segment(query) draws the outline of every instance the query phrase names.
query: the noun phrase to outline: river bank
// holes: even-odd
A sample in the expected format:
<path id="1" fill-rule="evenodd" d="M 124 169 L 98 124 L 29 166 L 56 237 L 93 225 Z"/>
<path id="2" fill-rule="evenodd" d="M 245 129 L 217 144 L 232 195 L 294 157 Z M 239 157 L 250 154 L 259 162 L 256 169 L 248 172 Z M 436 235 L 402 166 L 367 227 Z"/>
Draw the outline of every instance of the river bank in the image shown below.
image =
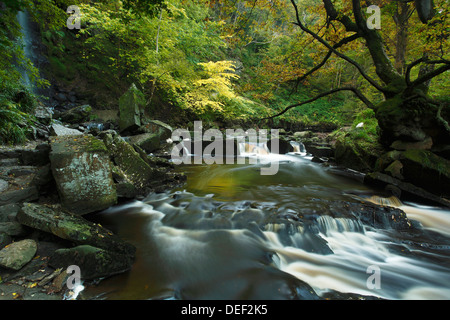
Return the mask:
<path id="1" fill-rule="evenodd" d="M 294 167 L 286 169 L 270 180 L 217 180 L 211 185 L 220 190 L 218 202 L 209 208 L 210 197 L 187 195 L 188 200 L 199 203 L 203 212 L 200 220 L 186 221 L 188 215 L 181 214 L 187 207 L 172 206 L 172 199 L 179 197 L 173 191 L 192 187 L 193 181 L 186 181 L 186 173 L 197 168 L 203 170 L 202 186 L 192 189 L 201 193 L 208 189 L 208 180 L 218 175 L 208 167 L 176 167 L 168 160 L 174 145 L 171 140 L 173 128 L 161 121 L 150 119 L 140 112 L 135 88 L 131 87 L 121 100 L 119 114 L 105 120 L 98 117 L 92 121 L 95 110 L 84 104 L 52 112 L 44 108 L 37 111 L 40 123 L 36 131 L 36 140 L 19 147 L 1 147 L 0 152 L 0 233 L 1 237 L 0 260 L 0 299 L 74 299 L 78 293 L 67 289 L 69 274 L 65 271 L 69 265 L 80 265 L 82 279 L 93 286 L 116 275 L 126 274 L 141 264 L 141 254 L 133 237 L 118 235 L 98 220 L 97 214 L 135 202 L 146 211 L 145 204 L 151 203 L 149 210 L 159 210 L 155 217 L 171 228 L 211 230 L 201 236 L 201 243 L 208 239 L 219 230 L 250 230 L 267 241 L 283 254 L 285 245 L 294 244 L 313 254 L 332 254 L 335 249 L 329 246 L 333 239 L 325 240 L 320 234 L 332 225 L 340 225 L 343 230 L 364 233 L 365 227 L 407 234 L 399 243 L 408 242 L 411 247 L 421 248 L 422 241 L 438 254 L 446 251 L 446 239 L 425 234 L 419 223 L 409 219 L 405 212 L 389 203 L 367 201 L 362 198 L 355 202 L 352 197 L 327 198 L 354 180 L 349 189 L 359 190 L 353 196 L 381 194 L 383 200 L 393 195 L 403 199 L 407 193 L 414 199 L 446 206 L 446 199 L 408 183 L 401 175 L 408 171 L 391 165 L 394 161 L 408 163 L 401 151 L 390 159 L 372 158 L 373 164 L 365 170 L 358 166 L 368 158 L 343 147 L 340 135 L 310 130 L 291 132 L 279 127 L 280 135 L 276 142 L 277 150 L 270 148 L 275 143 L 272 139 L 264 145 L 242 146 L 248 156 L 278 154 L 280 163 L 293 163 Z M 260 199 L 241 208 L 241 204 L 220 203 L 220 197 L 242 191 L 247 194 L 249 186 L 256 186 L 265 181 L 270 185 L 298 184 L 292 177 L 299 177 L 305 173 L 304 185 L 318 184 L 318 190 L 299 189 L 321 204 L 316 208 L 309 202 L 298 204 L 294 210 L 278 204 L 265 205 Z M 315 299 L 327 297 L 337 299 L 371 298 L 370 294 L 351 295 L 346 292 L 334 291 L 320 297 L 296 272 L 294 278 L 278 272 L 282 265 L 273 270 L 272 260 L 264 258 L 264 266 L 275 273 L 274 281 L 289 284 L 288 294 L 282 297 L 292 299 Z M 241 242 L 234 231 L 221 233 L 225 240 Z M 373 166 L 378 166 L 382 178 L 368 181 Z M 326 171 L 339 178 L 319 179 Z M 262 257 L 266 255 L 266 243 L 261 247 L 257 246 Z M 167 238 L 166 230 L 158 227 L 155 232 Z M 314 230 L 298 235 L 287 230 Z M 199 297 L 176 293 L 175 298 Z M 198 237 L 182 231 L 187 240 Z M 384 185 L 379 183 L 386 176 L 390 177 Z M 232 176 L 234 171 L 225 171 L 225 176 Z M 158 197 L 165 198 L 162 207 Z M 297 202 L 290 194 L 288 201 Z M 273 192 L 266 199 L 277 197 Z M 440 173 L 444 172 L 445 167 L 439 166 Z M 236 145 L 232 150 L 237 151 L 241 146 Z M 216 206 L 227 209 L 215 211 Z"/>

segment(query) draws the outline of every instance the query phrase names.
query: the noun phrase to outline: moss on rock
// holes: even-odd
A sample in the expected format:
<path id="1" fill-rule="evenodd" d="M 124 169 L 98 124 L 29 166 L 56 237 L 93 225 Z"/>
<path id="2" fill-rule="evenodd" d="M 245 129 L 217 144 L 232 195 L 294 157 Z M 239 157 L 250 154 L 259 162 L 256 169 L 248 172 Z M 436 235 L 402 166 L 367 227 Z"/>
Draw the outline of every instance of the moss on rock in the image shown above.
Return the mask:
<path id="1" fill-rule="evenodd" d="M 62 203 L 63 207 L 70 212 L 81 215 L 105 209 L 117 203 L 117 196 L 115 186 L 112 178 L 111 165 L 107 149 L 102 141 L 90 135 L 83 136 L 69 136 L 55 137 L 51 139 L 51 147 L 50 158 L 52 171 Z"/>

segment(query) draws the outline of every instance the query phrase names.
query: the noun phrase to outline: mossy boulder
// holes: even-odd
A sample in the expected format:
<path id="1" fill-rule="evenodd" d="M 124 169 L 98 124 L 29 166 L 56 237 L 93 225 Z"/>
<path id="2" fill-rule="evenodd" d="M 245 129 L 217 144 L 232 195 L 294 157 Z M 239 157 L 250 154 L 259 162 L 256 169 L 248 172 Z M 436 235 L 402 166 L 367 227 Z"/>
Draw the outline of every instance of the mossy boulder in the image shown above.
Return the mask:
<path id="1" fill-rule="evenodd" d="M 89 105 L 82 105 L 73 108 L 66 111 L 60 115 L 60 119 L 64 122 L 74 124 L 78 124 L 89 120 L 92 113 L 92 107 Z"/>
<path id="2" fill-rule="evenodd" d="M 145 151 L 145 152 L 150 153 L 155 151 L 159 149 L 161 144 L 161 137 L 156 133 L 144 133 L 142 134 L 135 135 L 133 136 L 127 137 L 130 144 L 135 145 L 136 145 Z"/>
<path id="3" fill-rule="evenodd" d="M 144 120 L 144 123 L 138 130 L 139 133 L 150 133 L 158 135 L 161 140 L 166 140 L 170 138 L 171 138 L 173 130 L 171 126 L 161 121 L 157 120 Z"/>
<path id="4" fill-rule="evenodd" d="M 117 203 L 117 196 L 114 182 L 112 178 L 111 165 L 107 148 L 102 141 L 90 135 L 84 135 L 82 136 L 71 136 L 53 137 L 51 140 L 51 146 L 50 159 L 52 171 L 63 208 L 72 213 L 81 215 L 105 209 Z"/>
<path id="5" fill-rule="evenodd" d="M 450 197 L 450 161 L 435 154 L 427 150 L 409 150 L 402 152 L 400 160 L 403 166 L 402 169 L 402 173 L 406 181 L 408 181 L 429 191 L 439 196 Z"/>
<path id="6" fill-rule="evenodd" d="M 127 142 L 114 131 L 105 131 L 100 135 L 108 149 L 109 154 L 115 166 L 120 169 L 127 182 L 131 183 L 137 190 L 141 190 L 141 194 L 146 194 L 146 189 L 159 180 L 162 176 L 160 172 L 149 165 L 135 150 L 131 144 Z"/>
<path id="7" fill-rule="evenodd" d="M 143 113 L 143 109 L 145 105 L 145 99 L 141 91 L 136 88 L 135 84 L 132 84 L 126 93 L 121 96 L 119 100 L 119 122 L 120 132 L 131 132 L 137 130 L 141 125 L 141 116 Z"/>
<path id="8" fill-rule="evenodd" d="M 130 256 L 134 256 L 135 252 L 135 247 L 116 236 L 111 231 L 80 216 L 70 214 L 60 210 L 47 207 L 42 205 L 31 203 L 24 203 L 17 215 L 17 220 L 22 224 L 31 228 L 43 231 L 54 235 L 62 239 L 70 241 L 77 245 L 89 245 Z"/>
<path id="9" fill-rule="evenodd" d="M 348 136 L 339 137 L 336 141 L 334 155 L 336 163 L 340 165 L 357 171 L 364 172 L 368 172 L 373 170 L 379 154 L 379 147 L 377 143 L 371 144 L 363 140 L 355 140 Z"/>
<path id="10" fill-rule="evenodd" d="M 110 276 L 116 274 L 124 272 L 130 269 L 133 263 L 133 258 L 127 255 L 94 247 L 89 245 L 82 245 L 71 248 L 63 249 L 59 249 L 54 252 L 50 258 L 49 264 L 55 268 L 60 268 L 67 269 L 68 266 L 73 265 L 77 265 L 80 269 L 82 280 L 87 280 Z"/>

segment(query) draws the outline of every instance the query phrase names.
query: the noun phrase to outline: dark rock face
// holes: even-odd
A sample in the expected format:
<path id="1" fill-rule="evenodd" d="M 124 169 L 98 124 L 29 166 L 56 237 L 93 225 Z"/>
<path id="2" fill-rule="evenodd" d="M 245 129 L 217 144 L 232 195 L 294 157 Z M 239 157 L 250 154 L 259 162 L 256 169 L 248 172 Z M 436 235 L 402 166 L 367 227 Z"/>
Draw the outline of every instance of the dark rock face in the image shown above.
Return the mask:
<path id="1" fill-rule="evenodd" d="M 65 269 L 71 265 L 75 265 L 80 268 L 81 278 L 85 280 L 94 279 L 109 276 L 127 271 L 131 268 L 133 261 L 133 257 L 131 256 L 112 251 L 105 250 L 88 245 L 81 245 L 73 248 L 61 249 L 56 250 L 51 257 L 49 264 L 57 268 L 63 268 Z"/>

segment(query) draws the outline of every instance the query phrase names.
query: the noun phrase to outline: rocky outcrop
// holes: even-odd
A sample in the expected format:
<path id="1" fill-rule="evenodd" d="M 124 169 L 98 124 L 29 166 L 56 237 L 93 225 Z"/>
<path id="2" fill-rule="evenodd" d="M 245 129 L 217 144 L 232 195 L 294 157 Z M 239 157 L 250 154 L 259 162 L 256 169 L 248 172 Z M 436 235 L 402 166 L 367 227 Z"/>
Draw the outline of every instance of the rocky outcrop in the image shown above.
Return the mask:
<path id="1" fill-rule="evenodd" d="M 115 186 L 112 177 L 112 168 L 109 158 L 108 151 L 102 141 L 90 135 L 84 135 L 82 136 L 65 136 L 52 138 L 50 143 L 51 147 L 50 158 L 52 171 L 63 208 L 70 212 L 81 215 L 105 209 L 117 203 L 117 196 Z"/>
<path id="2" fill-rule="evenodd" d="M 134 256 L 135 248 L 119 238 L 110 231 L 97 224 L 87 220 L 82 217 L 70 214 L 61 210 L 54 209 L 41 205 L 30 203 L 25 203 L 17 215 L 18 222 L 33 229 L 41 230 L 78 245 L 90 245 L 107 250 L 131 256 Z"/>
<path id="3" fill-rule="evenodd" d="M 82 105 L 75 107 L 68 110 L 64 112 L 59 115 L 60 120 L 66 123 L 75 124 L 83 123 L 84 122 L 89 120 L 92 112 L 92 107 L 89 105 Z"/>
<path id="4" fill-rule="evenodd" d="M 403 196 L 410 198 L 418 197 L 422 199 L 450 207 L 450 191 L 447 189 L 450 184 L 450 161 L 435 154 L 428 150 L 416 149 L 412 149 L 404 151 L 394 150 L 381 155 L 377 161 L 375 167 L 375 171 L 366 175 L 365 182 L 370 185 L 386 189 L 393 193 L 398 197 Z"/>
<path id="5" fill-rule="evenodd" d="M 131 132 L 137 130 L 141 125 L 141 114 L 143 114 L 144 98 L 142 93 L 138 90 L 133 83 L 128 90 L 119 100 L 119 124 L 120 132 Z"/>

